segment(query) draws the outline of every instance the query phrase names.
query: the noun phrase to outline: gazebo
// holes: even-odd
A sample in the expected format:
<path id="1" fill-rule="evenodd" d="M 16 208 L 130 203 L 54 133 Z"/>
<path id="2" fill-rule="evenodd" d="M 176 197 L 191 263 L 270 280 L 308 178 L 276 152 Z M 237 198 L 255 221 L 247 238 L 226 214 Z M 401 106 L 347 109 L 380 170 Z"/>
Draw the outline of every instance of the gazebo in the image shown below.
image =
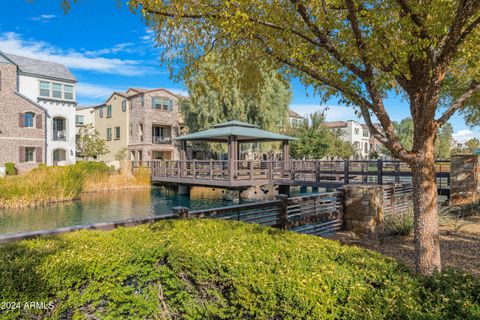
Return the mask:
<path id="1" fill-rule="evenodd" d="M 283 161 L 287 162 L 289 159 L 289 141 L 298 140 L 297 138 L 259 129 L 258 126 L 238 121 L 231 121 L 224 123 L 215 125 L 210 129 L 182 136 L 177 138 L 182 143 L 180 159 L 183 161 L 187 160 L 186 157 L 186 141 L 201 141 L 208 142 L 227 143 L 228 147 L 227 151 L 229 163 L 239 160 L 240 150 L 240 143 L 266 142 L 283 141 L 282 153 L 283 155 Z"/>

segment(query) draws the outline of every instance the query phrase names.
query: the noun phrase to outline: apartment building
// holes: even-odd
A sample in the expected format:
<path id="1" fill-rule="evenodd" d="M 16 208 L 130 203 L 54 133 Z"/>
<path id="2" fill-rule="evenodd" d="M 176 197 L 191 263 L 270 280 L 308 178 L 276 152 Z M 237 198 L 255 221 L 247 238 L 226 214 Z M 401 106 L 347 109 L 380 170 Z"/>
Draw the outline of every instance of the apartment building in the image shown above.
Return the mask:
<path id="1" fill-rule="evenodd" d="M 144 160 L 161 159 L 168 160 L 179 159 L 179 150 L 173 140 L 180 134 L 180 116 L 177 96 L 165 89 L 147 89 L 131 88 L 124 92 L 115 92 L 108 98 L 104 104 L 94 107 L 93 118 L 94 125 L 102 138 L 106 140 L 109 153 L 99 158 L 99 160 L 109 162 L 115 161 L 115 155 L 125 149 L 127 150 L 127 160 Z"/>
<path id="2" fill-rule="evenodd" d="M 361 160 L 368 159 L 372 148 L 378 152 L 380 150 L 379 146 L 381 146 L 375 138 L 371 137 L 368 128 L 365 124 L 361 124 L 356 121 L 352 120 L 344 121 L 325 122 L 326 126 L 331 129 L 336 131 L 344 141 L 351 143 L 355 149 L 355 155 L 352 157 L 356 160 Z"/>
<path id="3" fill-rule="evenodd" d="M 45 110 L 45 126 L 44 131 L 45 145 L 45 161 L 47 165 L 59 165 L 75 163 L 75 120 L 76 94 L 76 85 L 77 81 L 70 71 L 62 64 L 51 62 L 0 52 L 0 55 L 5 64 L 9 64 L 15 67 L 16 73 L 10 72 L 8 77 L 13 77 L 8 81 L 14 81 L 16 88 L 16 92 Z M 9 108 L 6 105 L 1 107 Z"/>
<path id="4" fill-rule="evenodd" d="M 18 92 L 17 76 L 18 70 L 16 65 L 2 55 L 0 55 L 0 166 L 6 162 L 14 162 L 20 173 L 37 167 L 39 163 L 45 163 L 45 150 L 46 144 L 45 131 L 45 125 L 47 110 L 42 106 L 22 94 Z"/>
<path id="5" fill-rule="evenodd" d="M 288 113 L 289 123 L 292 127 L 299 125 L 303 122 L 304 118 L 301 115 L 290 109 L 288 109 Z"/>

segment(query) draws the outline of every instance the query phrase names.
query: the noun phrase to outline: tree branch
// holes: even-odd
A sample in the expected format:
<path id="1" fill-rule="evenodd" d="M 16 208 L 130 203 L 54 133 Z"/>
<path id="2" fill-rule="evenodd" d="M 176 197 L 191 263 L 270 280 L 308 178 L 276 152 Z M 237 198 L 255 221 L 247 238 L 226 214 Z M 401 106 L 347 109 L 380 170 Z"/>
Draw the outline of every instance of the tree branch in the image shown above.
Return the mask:
<path id="1" fill-rule="evenodd" d="M 480 82 L 474 81 L 472 81 L 472 82 L 467 90 L 445 111 L 439 119 L 435 121 L 439 127 L 449 120 L 449 119 L 455 112 L 463 107 L 467 101 L 469 99 L 475 94 L 479 92 L 480 92 Z"/>

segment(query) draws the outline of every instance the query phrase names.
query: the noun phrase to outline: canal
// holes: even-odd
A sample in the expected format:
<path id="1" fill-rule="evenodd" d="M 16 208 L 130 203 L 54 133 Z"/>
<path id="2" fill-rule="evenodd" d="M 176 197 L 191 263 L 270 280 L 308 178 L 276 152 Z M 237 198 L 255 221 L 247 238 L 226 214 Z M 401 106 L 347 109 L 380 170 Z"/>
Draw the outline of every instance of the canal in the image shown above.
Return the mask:
<path id="1" fill-rule="evenodd" d="M 28 231 L 44 230 L 79 225 L 86 225 L 103 222 L 108 222 L 140 217 L 168 215 L 174 206 L 183 206 L 194 210 L 235 205 L 232 201 L 223 200 L 218 197 L 207 192 L 187 196 L 179 195 L 171 190 L 164 188 L 155 187 L 151 189 L 132 190 L 87 194 L 82 196 L 79 201 L 59 203 L 52 205 L 31 208 L 13 209 L 0 209 L 0 234 L 7 234 Z M 298 194 L 300 189 L 293 189 L 292 194 Z"/>

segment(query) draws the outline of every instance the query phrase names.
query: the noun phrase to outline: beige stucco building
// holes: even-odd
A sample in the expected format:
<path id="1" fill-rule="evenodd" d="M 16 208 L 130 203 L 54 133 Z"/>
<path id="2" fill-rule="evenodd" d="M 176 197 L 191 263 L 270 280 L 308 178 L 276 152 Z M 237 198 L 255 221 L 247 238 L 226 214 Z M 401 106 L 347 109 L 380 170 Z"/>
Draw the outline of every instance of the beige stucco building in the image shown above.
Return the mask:
<path id="1" fill-rule="evenodd" d="M 111 162 L 116 160 L 116 155 L 125 151 L 127 160 L 146 160 L 159 159 L 170 160 L 179 159 L 179 148 L 175 145 L 174 138 L 178 136 L 180 131 L 180 125 L 179 106 L 177 96 L 165 89 L 145 89 L 131 88 L 126 92 L 114 92 L 105 103 L 94 108 L 93 117 L 94 126 L 102 138 L 106 140 L 109 153 L 98 158 L 99 161 Z"/>

